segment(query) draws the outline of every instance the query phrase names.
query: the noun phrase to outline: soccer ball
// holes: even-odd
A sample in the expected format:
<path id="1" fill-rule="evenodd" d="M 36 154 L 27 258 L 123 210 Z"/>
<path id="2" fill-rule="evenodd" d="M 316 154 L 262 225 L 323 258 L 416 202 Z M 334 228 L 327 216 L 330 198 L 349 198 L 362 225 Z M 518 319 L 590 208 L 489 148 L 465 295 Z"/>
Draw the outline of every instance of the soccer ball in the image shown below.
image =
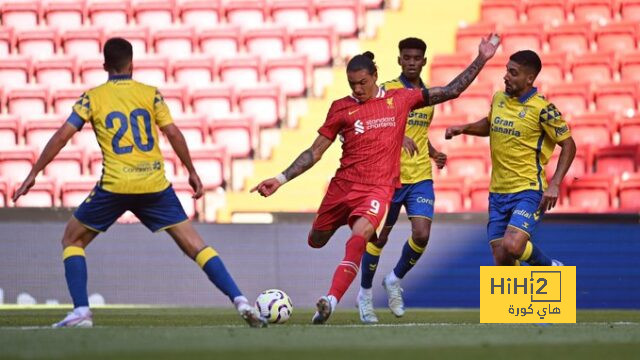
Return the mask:
<path id="1" fill-rule="evenodd" d="M 261 293 L 256 300 L 256 306 L 262 316 L 267 319 L 269 323 L 283 323 L 287 321 L 291 315 L 293 310 L 293 306 L 290 298 L 284 291 L 276 289 L 269 289 Z"/>

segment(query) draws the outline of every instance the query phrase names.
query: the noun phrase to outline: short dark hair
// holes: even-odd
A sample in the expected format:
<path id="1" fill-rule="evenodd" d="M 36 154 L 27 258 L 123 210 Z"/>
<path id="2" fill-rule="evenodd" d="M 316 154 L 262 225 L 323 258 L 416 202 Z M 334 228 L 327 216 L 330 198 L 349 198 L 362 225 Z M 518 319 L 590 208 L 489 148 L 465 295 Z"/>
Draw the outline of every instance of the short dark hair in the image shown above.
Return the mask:
<path id="1" fill-rule="evenodd" d="M 347 65 L 347 72 L 350 72 L 362 70 L 367 70 L 370 75 L 372 75 L 377 72 L 377 68 L 374 61 L 374 55 L 371 51 L 367 51 L 362 54 L 357 55 L 350 59 Z"/>
<path id="2" fill-rule="evenodd" d="M 426 52 L 426 43 L 422 40 L 418 38 L 413 37 L 409 37 L 404 39 L 399 42 L 398 46 L 400 52 L 404 49 L 417 49 L 422 51 L 423 53 Z"/>
<path id="3" fill-rule="evenodd" d="M 106 42 L 103 49 L 104 59 L 107 70 L 120 71 L 132 61 L 133 51 L 131 43 L 122 38 L 116 37 L 108 39 Z"/>
<path id="4" fill-rule="evenodd" d="M 530 50 L 521 50 L 511 55 L 509 59 L 510 60 L 522 66 L 528 67 L 533 71 L 536 78 L 541 70 L 542 66 L 540 58 L 534 51 Z"/>

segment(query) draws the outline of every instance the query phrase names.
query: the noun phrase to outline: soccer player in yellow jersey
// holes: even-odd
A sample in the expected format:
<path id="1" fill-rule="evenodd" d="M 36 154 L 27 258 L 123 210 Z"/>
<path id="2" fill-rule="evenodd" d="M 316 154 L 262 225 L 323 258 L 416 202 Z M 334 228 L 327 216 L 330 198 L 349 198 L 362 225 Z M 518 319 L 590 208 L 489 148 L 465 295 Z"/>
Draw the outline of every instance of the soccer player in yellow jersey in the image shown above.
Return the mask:
<path id="1" fill-rule="evenodd" d="M 387 291 L 389 307 L 394 315 L 400 317 L 404 315 L 404 305 L 400 281 L 415 264 L 426 248 L 429 238 L 431 223 L 434 211 L 434 197 L 431 162 L 432 157 L 440 169 L 445 165 L 446 155 L 437 151 L 428 140 L 428 128 L 433 118 L 434 106 L 426 106 L 409 112 L 405 133 L 404 150 L 401 156 L 401 179 L 402 187 L 395 191 L 385 224 L 378 238 L 368 243 L 362 259 L 361 285 L 357 300 L 360 318 L 363 323 L 377 323 L 378 319 L 374 311 L 372 293 L 372 284 L 381 252 L 399 215 L 400 209 L 404 204 L 412 226 L 412 233 L 403 248 L 400 258 L 395 267 L 383 280 L 383 286 Z M 422 69 L 426 64 L 426 45 L 423 40 L 416 38 L 406 38 L 398 43 L 399 50 L 398 63 L 403 71 L 398 78 L 384 83 L 382 87 L 386 90 L 401 88 L 427 89 L 420 77 Z"/>
<path id="2" fill-rule="evenodd" d="M 534 81 L 541 69 L 541 60 L 535 52 L 525 49 L 512 54 L 506 66 L 505 91 L 494 94 L 488 117 L 474 123 L 451 127 L 446 130 L 445 137 L 449 138 L 462 134 L 490 137 L 492 168 L 489 199 L 489 222 L 487 227 L 488 237 L 496 265 L 519 265 L 522 260 L 532 265 L 551 266 L 562 266 L 561 262 L 550 258 L 531 242 L 531 235 L 545 211 L 554 207 L 558 197 L 560 185 L 575 156 L 576 146 L 569 129 L 559 110 L 541 95 L 533 85 Z M 557 143 L 562 148 L 556 170 L 548 185 L 544 169 Z"/>
<path id="3" fill-rule="evenodd" d="M 189 183 L 195 192 L 193 198 L 202 197 L 202 184 L 192 163 L 184 137 L 173 121 L 168 108 L 157 89 L 132 80 L 132 45 L 122 38 L 111 38 L 104 45 L 104 68 L 109 74 L 107 82 L 84 93 L 73 107 L 73 111 L 67 120 L 50 139 L 25 180 L 13 195 L 13 200 L 27 193 L 34 184 L 37 175 L 58 153 L 78 130 L 90 121 L 103 155 L 103 173 L 97 185 L 68 221 L 62 241 L 66 281 L 75 309 L 53 327 L 90 327 L 94 324 L 87 297 L 87 268 L 84 249 L 100 232 L 104 232 L 127 210 L 133 212 L 147 228 L 154 232 L 166 230 L 182 251 L 196 262 L 216 286 L 232 301 L 242 317 L 253 327 L 266 327 L 266 322 L 242 294 L 214 249 L 206 245 L 187 217 L 170 183 L 165 176 L 163 158 L 158 146 L 159 140 L 158 128 L 165 134 L 171 145 L 189 173 Z"/>

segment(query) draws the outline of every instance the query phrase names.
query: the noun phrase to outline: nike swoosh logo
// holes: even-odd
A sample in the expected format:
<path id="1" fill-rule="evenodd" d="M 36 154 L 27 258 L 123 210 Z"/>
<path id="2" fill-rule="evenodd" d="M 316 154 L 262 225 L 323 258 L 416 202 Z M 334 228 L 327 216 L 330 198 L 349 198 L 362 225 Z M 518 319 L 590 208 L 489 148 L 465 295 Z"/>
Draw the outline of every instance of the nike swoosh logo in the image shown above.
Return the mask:
<path id="1" fill-rule="evenodd" d="M 348 112 L 348 115 L 351 115 L 360 110 L 358 109 L 351 111 Z"/>

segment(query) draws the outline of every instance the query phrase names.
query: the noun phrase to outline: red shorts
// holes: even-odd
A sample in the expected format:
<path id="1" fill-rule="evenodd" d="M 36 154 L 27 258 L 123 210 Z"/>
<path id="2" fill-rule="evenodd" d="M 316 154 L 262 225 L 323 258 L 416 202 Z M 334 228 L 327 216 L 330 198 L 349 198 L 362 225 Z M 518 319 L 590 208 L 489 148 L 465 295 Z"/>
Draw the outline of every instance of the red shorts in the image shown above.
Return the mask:
<path id="1" fill-rule="evenodd" d="M 364 217 L 373 225 L 377 232 L 384 224 L 390 202 L 395 189 L 390 186 L 368 185 L 356 183 L 343 179 L 333 178 L 319 208 L 315 219 L 312 228 L 321 231 L 333 230 L 347 224 L 351 226 L 358 217 Z"/>

